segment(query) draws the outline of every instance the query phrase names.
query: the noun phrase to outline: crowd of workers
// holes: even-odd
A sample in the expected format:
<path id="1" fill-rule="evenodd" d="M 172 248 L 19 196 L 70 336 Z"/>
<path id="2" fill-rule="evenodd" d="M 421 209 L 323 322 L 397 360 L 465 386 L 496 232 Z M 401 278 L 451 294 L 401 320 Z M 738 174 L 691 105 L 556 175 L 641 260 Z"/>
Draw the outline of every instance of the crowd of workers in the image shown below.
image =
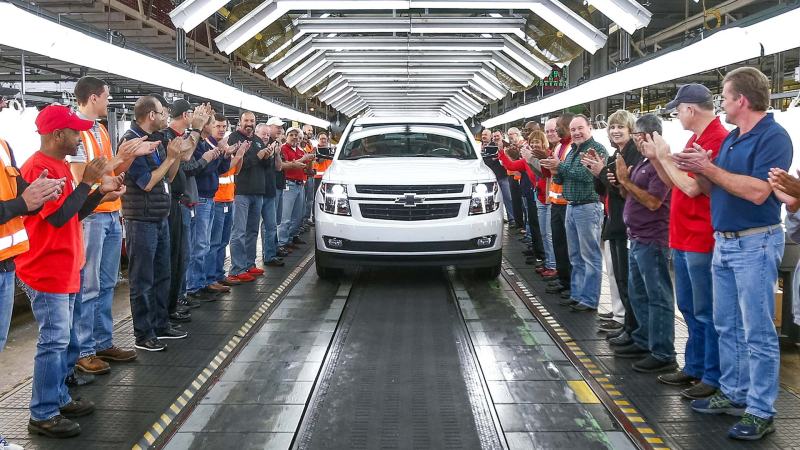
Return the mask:
<path id="1" fill-rule="evenodd" d="M 608 134 L 614 154 L 592 138 L 593 128 L 587 116 L 567 114 L 546 121 L 543 132 L 534 121 L 506 132 L 485 130 L 481 134 L 482 149 L 499 148 L 483 158 L 498 178 L 510 228 L 523 230 L 527 260 L 548 282 L 547 292 L 560 295 L 562 305 L 580 314 L 598 310 L 604 261 L 611 283 L 612 313 L 598 314 L 600 330 L 606 333 L 617 357 L 634 359 L 634 371 L 660 374 L 657 381 L 680 387 L 696 412 L 742 416 L 728 434 L 738 439 L 759 439 L 772 430 L 778 386 L 779 346 L 773 321 L 775 282 L 784 244 L 780 204 L 787 204 L 789 231 L 800 230 L 800 180 L 787 173 L 794 153 L 788 134 L 768 113 L 770 80 L 755 68 L 742 68 L 729 72 L 723 81 L 722 104 L 728 122 L 738 127 L 729 133 L 716 115 L 710 91 L 700 84 L 683 85 L 670 105 L 683 127 L 694 134 L 684 149 L 670 149 L 663 138 L 660 118 L 648 114 L 637 118 L 622 109 L 608 117 Z M 159 95 L 143 96 L 134 104 L 134 120 L 113 153 L 111 138 L 101 121 L 107 114 L 110 87 L 98 78 L 84 77 L 75 86 L 77 110 L 57 105 L 46 106 L 35 119 L 42 147 L 18 169 L 10 146 L 0 139 L 4 175 L 0 182 L 0 350 L 6 342 L 16 281 L 29 298 L 39 331 L 32 386 L 28 431 L 56 438 L 78 435 L 81 426 L 74 419 L 94 412 L 91 400 L 71 397 L 67 386 L 90 383 L 94 376 L 110 372 L 111 365 L 134 360 L 138 351 L 164 352 L 167 340 L 188 338 L 180 324 L 191 320 L 191 309 L 265 273 L 256 261 L 259 232 L 264 267 L 284 265 L 282 258 L 305 243 L 300 236 L 312 226 L 313 194 L 326 164 L 315 159 L 315 147 L 329 147 L 328 136 L 309 127 L 284 129 L 279 117 L 257 125 L 254 113 L 242 112 L 237 128 L 228 134 L 228 120 L 205 105 L 193 105 L 182 99 L 169 103 Z M 113 340 L 112 302 L 123 246 L 124 227 L 135 349 L 117 347 Z M 674 339 L 674 307 L 676 303 L 689 328 L 684 367 L 678 369 Z M 224 271 L 228 244 L 231 258 L 230 270 Z"/>
<path id="2" fill-rule="evenodd" d="M 18 170 L 11 146 L 0 138 L 0 154 L 5 170 L 0 185 L 0 350 L 6 344 L 16 283 L 29 298 L 39 332 L 33 372 L 29 432 L 57 438 L 79 435 L 81 426 L 73 419 L 93 413 L 95 406 L 89 399 L 71 398 L 68 386 L 92 383 L 94 376 L 110 373 L 111 365 L 136 360 L 138 351 L 166 351 L 166 341 L 189 337 L 179 324 L 191 321 L 191 310 L 238 285 L 251 282 L 265 273 L 256 263 L 256 245 L 260 232 L 264 267 L 283 267 L 283 257 L 306 243 L 300 236 L 314 224 L 311 219 L 314 188 L 330 161 L 316 160 L 316 148 L 329 146 L 327 134 L 315 135 L 312 126 L 282 128 L 284 124 L 277 116 L 257 125 L 254 112 L 242 112 L 237 129 L 229 133 L 227 119 L 206 105 L 193 105 L 181 98 L 171 103 L 157 93 L 139 98 L 133 108 L 134 121 L 121 138 L 115 153 L 108 130 L 101 122 L 107 116 L 110 94 L 108 83 L 93 77 L 82 77 L 75 85 L 76 110 L 55 104 L 42 108 L 35 121 L 42 145 Z M 135 348 L 121 348 L 113 343 L 112 305 L 123 249 L 127 258 Z M 225 272 L 226 252 L 230 244 L 231 268 Z M 18 449 L 0 437 L 4 450 Z M 16 92 L 3 88 L 2 97 Z"/>
<path id="3" fill-rule="evenodd" d="M 609 115 L 607 131 L 614 153 L 593 139 L 589 118 L 567 113 L 547 121 L 542 132 L 534 121 L 526 124 L 524 130 L 510 128 L 506 142 L 501 131 L 483 130 L 481 140 L 485 162 L 494 170 L 502 190 L 509 227 L 520 228 L 521 240 L 529 244 L 526 261 L 548 282 L 547 292 L 561 295 L 560 304 L 577 313 L 597 312 L 604 261 L 610 284 L 612 312 L 598 315 L 598 329 L 605 333 L 616 358 L 631 358 L 633 371 L 658 375 L 656 380 L 679 388 L 696 413 L 741 415 L 741 420 L 729 430 L 729 437 L 754 441 L 774 431 L 775 401 L 778 395 L 780 356 L 778 337 L 773 322 L 778 268 L 785 247 L 780 204 L 787 205 L 787 226 L 792 236 L 800 236 L 800 180 L 788 173 L 793 154 L 791 138 L 767 111 L 770 99 L 768 78 L 757 69 L 746 67 L 730 71 L 723 80 L 722 103 L 726 121 L 737 127 L 730 133 L 721 123 L 710 91 L 701 84 L 683 85 L 666 108 L 673 109 L 683 128 L 694 133 L 683 149 L 671 149 L 663 137 L 661 120 L 651 113 L 637 117 L 623 109 Z M 688 327 L 684 367 L 677 368 L 674 325 L 676 304 Z"/>

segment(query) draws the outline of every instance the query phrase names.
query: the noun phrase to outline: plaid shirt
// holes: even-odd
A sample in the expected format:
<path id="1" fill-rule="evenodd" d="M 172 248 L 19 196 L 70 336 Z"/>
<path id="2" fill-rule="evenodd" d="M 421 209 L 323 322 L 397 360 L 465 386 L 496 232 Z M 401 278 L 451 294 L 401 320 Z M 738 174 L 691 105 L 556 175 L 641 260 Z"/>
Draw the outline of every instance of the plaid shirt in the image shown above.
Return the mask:
<path id="1" fill-rule="evenodd" d="M 559 164 L 557 172 L 552 179 L 557 183 L 562 184 L 564 197 L 571 203 L 578 203 L 595 202 L 599 201 L 599 197 L 595 190 L 594 177 L 592 173 L 581 163 L 581 158 L 584 153 L 593 148 L 602 160 L 606 160 L 608 155 L 606 150 L 603 145 L 591 138 L 579 146 L 573 143 L 565 160 Z"/>

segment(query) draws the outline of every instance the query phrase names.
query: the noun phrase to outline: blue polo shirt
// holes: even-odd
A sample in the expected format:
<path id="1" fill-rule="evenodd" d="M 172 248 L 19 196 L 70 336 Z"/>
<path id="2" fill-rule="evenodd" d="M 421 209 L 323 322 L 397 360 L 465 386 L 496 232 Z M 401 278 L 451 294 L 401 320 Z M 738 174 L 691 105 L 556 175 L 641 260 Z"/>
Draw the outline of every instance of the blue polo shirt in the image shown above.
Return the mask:
<path id="1" fill-rule="evenodd" d="M 791 140 L 784 128 L 775 121 L 772 114 L 768 114 L 749 132 L 740 137 L 738 128 L 731 131 L 723 142 L 715 162 L 717 166 L 731 173 L 749 176 L 767 181 L 770 168 L 781 168 L 788 171 L 792 161 L 793 149 Z M 711 209 L 712 225 L 715 231 L 740 231 L 752 228 L 773 225 L 781 223 L 781 203 L 772 193 L 761 206 L 729 193 L 715 184 L 711 192 Z"/>

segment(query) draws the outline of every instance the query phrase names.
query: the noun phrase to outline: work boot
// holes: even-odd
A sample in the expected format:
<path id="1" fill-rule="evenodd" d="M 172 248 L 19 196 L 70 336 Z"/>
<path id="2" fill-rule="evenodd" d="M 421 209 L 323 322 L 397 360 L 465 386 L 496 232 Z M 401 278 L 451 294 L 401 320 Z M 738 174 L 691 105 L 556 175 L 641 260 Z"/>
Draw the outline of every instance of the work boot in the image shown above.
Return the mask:
<path id="1" fill-rule="evenodd" d="M 108 363 L 99 358 L 94 355 L 90 355 L 90 356 L 79 358 L 76 363 L 75 368 L 76 369 L 85 373 L 96 375 L 106 374 L 110 372 L 110 367 Z"/>
<path id="2" fill-rule="evenodd" d="M 649 353 L 648 350 L 641 347 L 634 343 L 632 343 L 626 346 L 620 346 L 614 349 L 614 356 L 625 358 L 640 358 Z"/>
<path id="3" fill-rule="evenodd" d="M 227 293 L 231 291 L 231 289 L 218 283 L 214 283 L 212 284 L 207 286 L 201 289 L 205 292 L 215 294 Z"/>
<path id="4" fill-rule="evenodd" d="M 559 283 L 559 284 L 546 287 L 545 292 L 548 293 L 552 294 L 556 294 L 560 292 L 565 288 Z"/>
<path id="5" fill-rule="evenodd" d="M 79 435 L 81 431 L 79 424 L 68 419 L 61 415 L 57 415 L 47 420 L 36 421 L 31 418 L 28 424 L 28 429 L 29 433 L 43 435 L 52 438 L 67 438 Z"/>
<path id="6" fill-rule="evenodd" d="M 69 419 L 77 418 L 91 414 L 95 411 L 95 406 L 93 402 L 78 397 L 74 399 L 66 405 L 60 408 L 60 414 Z"/>
<path id="7" fill-rule="evenodd" d="M 97 352 L 97 357 L 107 361 L 122 362 L 126 362 L 135 360 L 137 358 L 137 354 L 135 350 L 131 349 L 123 349 L 112 345 L 112 346 L 107 349 Z"/>
<path id="8" fill-rule="evenodd" d="M 623 331 L 620 335 L 609 339 L 609 345 L 617 347 L 624 347 L 633 344 L 633 340 L 628 334 L 628 333 Z"/>
<path id="9" fill-rule="evenodd" d="M 686 374 L 682 369 L 678 371 L 673 373 L 661 375 L 657 377 L 658 381 L 665 384 L 673 386 L 682 386 L 689 385 L 700 380 L 690 375 Z"/>
<path id="10" fill-rule="evenodd" d="M 667 361 L 663 361 L 656 358 L 651 355 L 649 355 L 644 358 L 632 364 L 633 371 L 634 370 L 641 373 L 654 373 L 667 371 L 671 371 L 677 368 L 677 362 L 673 360 Z"/>
<path id="11" fill-rule="evenodd" d="M 681 395 L 685 398 L 692 400 L 696 400 L 705 398 L 709 397 L 717 392 L 717 387 L 713 386 L 700 382 L 689 388 L 685 389 L 681 391 Z"/>

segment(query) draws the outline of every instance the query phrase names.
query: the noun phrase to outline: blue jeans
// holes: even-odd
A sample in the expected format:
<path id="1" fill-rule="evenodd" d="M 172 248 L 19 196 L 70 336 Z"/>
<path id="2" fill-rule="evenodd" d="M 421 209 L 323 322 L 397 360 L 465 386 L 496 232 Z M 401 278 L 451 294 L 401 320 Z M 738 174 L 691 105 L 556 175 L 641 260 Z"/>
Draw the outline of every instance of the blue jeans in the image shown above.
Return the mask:
<path id="1" fill-rule="evenodd" d="M 283 206 L 281 215 L 282 221 L 278 229 L 278 244 L 281 246 L 287 245 L 297 234 L 304 210 L 305 193 L 304 188 L 305 184 L 297 184 L 287 181 L 288 190 L 284 191 L 283 198 Z"/>
<path id="2" fill-rule="evenodd" d="M 545 253 L 545 268 L 550 269 L 556 269 L 555 256 L 553 246 L 551 230 L 550 204 L 542 203 L 536 198 L 537 213 L 541 236 Z"/>
<path id="3" fill-rule="evenodd" d="M 631 239 L 629 256 L 628 298 L 638 324 L 631 337 L 638 346 L 649 350 L 652 356 L 661 361 L 669 362 L 675 360 L 674 341 L 674 302 L 672 282 L 670 278 L 668 260 L 669 248 L 655 243 L 642 243 Z"/>
<path id="4" fill-rule="evenodd" d="M 683 369 L 685 373 L 701 380 L 705 384 L 718 387 L 720 374 L 718 336 L 714 326 L 713 315 L 712 262 L 713 252 L 705 253 L 673 250 L 673 264 L 675 276 L 675 294 L 677 305 L 683 316 L 688 328 L 688 337 L 685 349 L 685 364 Z"/>
<path id="5" fill-rule="evenodd" d="M 569 256 L 569 260 L 572 266 L 570 284 L 571 297 L 580 303 L 591 308 L 597 308 L 599 300 L 602 278 L 602 258 L 601 231 L 603 208 L 599 202 L 567 206 L 565 226 L 566 230 Z"/>
<path id="6" fill-rule="evenodd" d="M 224 279 L 225 275 L 224 268 L 227 247 L 230 241 L 233 218 L 233 202 L 215 202 L 211 231 L 210 249 L 205 259 L 206 279 L 205 285 L 209 285 Z"/>
<path id="7" fill-rule="evenodd" d="M 74 365 L 79 351 L 77 337 L 72 324 L 77 294 L 48 293 L 37 291 L 20 281 L 20 286 L 30 299 L 33 313 L 38 325 L 39 334 L 34 364 L 30 412 L 32 420 L 46 420 L 60 414 L 59 409 L 72 401 L 65 383 L 70 363 Z"/>
<path id="8" fill-rule="evenodd" d="M 80 350 L 79 357 L 82 358 L 113 347 L 113 328 L 112 307 L 114 291 L 118 280 L 122 241 L 122 227 L 118 212 L 98 212 L 90 215 L 82 221 L 86 259 L 82 274 L 80 313 L 75 323 Z"/>
<path id="9" fill-rule="evenodd" d="M 211 231 L 214 214 L 214 203 L 213 198 L 200 198 L 198 202 L 194 207 L 194 212 L 195 216 L 191 225 L 192 229 L 190 233 L 189 252 L 190 254 L 187 273 L 187 292 L 195 292 L 211 284 L 206 282 L 206 270 L 205 262 L 210 249 Z"/>
<path id="10" fill-rule="evenodd" d="M 265 197 L 263 199 L 261 213 L 262 222 L 261 229 L 262 251 L 262 260 L 266 263 L 277 256 L 277 228 L 276 209 L 277 197 Z"/>
<path id="11" fill-rule="evenodd" d="M 713 309 L 714 321 L 719 337 L 720 370 L 720 390 L 734 402 L 748 405 L 746 412 L 762 418 L 768 418 L 775 415 L 774 403 L 778 393 L 780 355 L 778 339 L 773 320 L 775 303 L 774 290 L 778 274 L 778 267 L 783 255 L 784 245 L 784 231 L 779 227 L 771 231 L 738 238 L 729 239 L 717 234 L 712 264 L 714 304 Z"/>
<path id="12" fill-rule="evenodd" d="M 313 178 L 309 177 L 305 185 L 305 194 L 304 211 L 303 218 L 311 220 L 313 209 L 313 203 L 315 194 Z"/>
<path id="13" fill-rule="evenodd" d="M 14 298 L 14 291 L 15 271 L 9 272 L 0 272 L 0 351 L 1 353 L 7 341 L 13 308 Z"/>
<path id="14" fill-rule="evenodd" d="M 158 222 L 149 222 L 133 220 L 126 220 L 126 245 L 129 261 L 129 274 L 130 298 L 134 335 L 137 342 L 143 342 L 156 337 L 158 332 L 169 328 L 168 318 L 170 278 L 171 272 L 169 227 L 166 218 Z"/>
<path id="15" fill-rule="evenodd" d="M 501 191 L 502 197 L 507 219 L 510 223 L 514 221 L 514 215 L 512 199 L 510 185 L 509 176 L 503 176 L 498 178 L 498 183 Z"/>
<path id="16" fill-rule="evenodd" d="M 276 223 L 279 224 L 282 222 L 283 196 L 284 190 L 278 189 L 276 191 Z"/>
<path id="17" fill-rule="evenodd" d="M 230 247 L 231 259 L 230 275 L 238 275 L 255 266 L 256 243 L 258 236 L 263 196 L 259 195 L 236 195 L 234 202 L 234 216 Z"/>

